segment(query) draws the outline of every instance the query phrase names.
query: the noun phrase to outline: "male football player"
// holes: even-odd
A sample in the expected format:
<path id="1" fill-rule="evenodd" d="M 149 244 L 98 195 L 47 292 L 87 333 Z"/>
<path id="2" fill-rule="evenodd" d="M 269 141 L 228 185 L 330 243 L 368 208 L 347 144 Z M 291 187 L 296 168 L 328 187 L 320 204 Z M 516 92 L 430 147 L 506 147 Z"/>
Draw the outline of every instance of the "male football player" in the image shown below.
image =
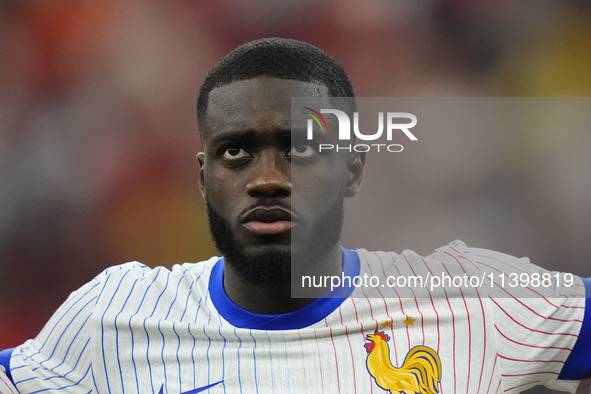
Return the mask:
<path id="1" fill-rule="evenodd" d="M 364 154 L 356 152 L 319 152 L 314 141 L 292 141 L 291 97 L 335 98 L 355 96 L 347 75 L 336 61 L 316 47 L 297 41 L 277 38 L 254 41 L 235 49 L 210 71 L 201 88 L 196 111 L 204 150 L 198 154 L 200 187 L 207 206 L 212 237 L 222 255 L 200 263 L 153 269 L 135 262 L 109 268 L 69 297 L 36 338 L 1 355 L 8 377 L 21 393 L 184 393 L 328 393 L 517 393 L 539 384 L 574 392 L 580 379 L 591 371 L 591 317 L 586 309 L 585 288 L 590 289 L 589 282 L 575 276 L 555 275 L 552 285 L 533 284 L 518 292 L 503 288 L 499 297 L 469 297 L 458 287 L 417 288 L 415 296 L 386 297 L 379 288 L 355 290 L 350 284 L 304 298 L 291 298 L 292 260 L 317 275 L 331 277 L 360 277 L 367 274 L 389 277 L 436 275 L 445 273 L 492 274 L 491 283 L 505 280 L 504 272 L 515 271 L 532 277 L 541 270 L 525 260 L 482 249 L 469 248 L 457 240 L 424 258 L 406 250 L 403 254 L 346 250 L 339 245 L 344 197 L 353 197 L 360 188 L 364 169 Z M 307 181 L 292 190 L 292 169 Z M 327 132 L 320 138 L 337 139 Z"/>

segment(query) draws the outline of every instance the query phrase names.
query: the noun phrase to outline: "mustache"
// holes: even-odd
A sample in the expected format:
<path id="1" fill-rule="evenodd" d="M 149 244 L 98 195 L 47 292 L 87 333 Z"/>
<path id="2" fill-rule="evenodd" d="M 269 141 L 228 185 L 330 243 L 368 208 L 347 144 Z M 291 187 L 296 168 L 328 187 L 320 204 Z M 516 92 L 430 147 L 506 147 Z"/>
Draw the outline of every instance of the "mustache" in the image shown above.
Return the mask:
<path id="1" fill-rule="evenodd" d="M 280 198 L 261 198 L 254 203 L 247 207 L 242 211 L 240 213 L 240 217 L 244 215 L 248 212 L 256 208 L 263 207 L 280 207 L 285 209 L 299 217 L 298 211 L 290 204 Z"/>

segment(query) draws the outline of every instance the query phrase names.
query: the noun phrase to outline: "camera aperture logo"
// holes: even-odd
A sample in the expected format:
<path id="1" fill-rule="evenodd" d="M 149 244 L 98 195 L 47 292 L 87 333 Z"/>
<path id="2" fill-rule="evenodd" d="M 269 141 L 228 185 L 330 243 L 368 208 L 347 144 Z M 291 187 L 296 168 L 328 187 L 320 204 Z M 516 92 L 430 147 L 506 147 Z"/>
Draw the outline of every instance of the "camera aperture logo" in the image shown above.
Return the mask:
<path id="1" fill-rule="evenodd" d="M 384 130 L 384 118 L 386 118 L 386 137 L 387 141 L 392 141 L 395 130 L 401 131 L 412 141 L 417 141 L 416 137 L 409 129 L 413 128 L 417 123 L 417 117 L 411 113 L 401 112 L 387 112 L 384 117 L 384 112 L 378 112 L 378 129 L 376 133 L 372 134 L 363 134 L 359 129 L 359 116 L 358 112 L 353 112 L 353 131 L 356 139 L 364 141 L 374 141 L 382 137 Z M 307 120 L 307 140 L 313 140 L 314 132 L 314 120 L 322 132 L 328 131 L 328 126 L 326 121 L 322 114 L 332 114 L 336 116 L 338 121 L 338 129 L 339 141 L 351 141 L 352 137 L 351 132 L 351 121 L 348 115 L 343 111 L 335 109 L 321 109 L 317 111 L 309 107 L 301 107 L 309 111 L 302 112 L 312 118 Z M 361 152 L 367 152 L 371 150 L 384 151 L 395 153 L 403 151 L 403 146 L 399 144 L 367 143 L 361 143 L 359 144 L 336 144 L 319 144 L 319 152 L 331 150 L 336 150 L 337 152 L 341 150 Z M 399 123 L 401 119 L 406 119 L 411 121 L 404 123 Z"/>

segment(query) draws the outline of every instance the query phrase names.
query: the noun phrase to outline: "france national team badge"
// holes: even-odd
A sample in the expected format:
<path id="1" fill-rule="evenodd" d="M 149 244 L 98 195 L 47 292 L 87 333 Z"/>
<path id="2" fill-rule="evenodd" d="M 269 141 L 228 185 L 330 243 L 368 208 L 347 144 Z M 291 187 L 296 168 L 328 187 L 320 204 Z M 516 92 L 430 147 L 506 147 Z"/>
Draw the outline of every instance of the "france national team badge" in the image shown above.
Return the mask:
<path id="1" fill-rule="evenodd" d="M 438 354 L 430 348 L 422 345 L 413 347 L 406 356 L 402 366 L 398 367 L 393 366 L 390 359 L 388 342 L 390 338 L 386 333 L 375 330 L 375 334 L 366 334 L 366 339 L 371 342 L 364 344 L 368 352 L 366 364 L 368 370 L 378 386 L 392 393 L 407 393 L 434 394 L 439 393 L 439 384 L 441 377 L 441 363 Z"/>

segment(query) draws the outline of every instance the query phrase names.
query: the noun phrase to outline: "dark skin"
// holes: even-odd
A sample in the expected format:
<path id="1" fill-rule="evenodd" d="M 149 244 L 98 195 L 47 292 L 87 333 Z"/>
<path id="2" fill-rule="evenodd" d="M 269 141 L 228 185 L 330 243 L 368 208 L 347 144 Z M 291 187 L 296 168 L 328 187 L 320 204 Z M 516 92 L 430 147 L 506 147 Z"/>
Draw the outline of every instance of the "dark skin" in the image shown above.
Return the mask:
<path id="1" fill-rule="evenodd" d="M 360 188 L 364 167 L 364 155 L 357 153 L 321 154 L 310 144 L 291 145 L 291 97 L 328 97 L 328 88 L 319 84 L 265 77 L 258 77 L 253 79 L 234 82 L 214 89 L 210 92 L 206 117 L 200 129 L 204 151 L 197 155 L 200 164 L 199 183 L 202 194 L 214 209 L 228 221 L 239 245 L 250 252 L 269 245 L 289 252 L 294 248 L 307 248 L 314 240 L 309 235 L 320 213 L 326 212 L 342 189 L 345 197 L 353 197 Z M 254 286 L 246 282 L 232 269 L 230 264 L 225 264 L 224 288 L 229 298 L 237 305 L 252 312 L 266 314 L 279 314 L 296 310 L 311 302 L 314 298 L 292 298 L 289 286 L 267 288 Z M 340 275 L 342 271 L 342 254 L 338 242 L 330 251 L 326 260 L 314 262 L 318 275 Z M 251 209 L 259 200 L 277 198 L 290 205 L 293 209 L 290 213 L 283 207 L 270 207 Z M 292 190 L 291 171 L 297 167 L 298 173 L 306 179 L 305 185 L 298 185 L 296 199 Z M 319 137 L 322 143 L 336 143 L 336 136 L 327 134 Z M 299 233 L 296 241 L 292 241 L 292 230 Z"/>

